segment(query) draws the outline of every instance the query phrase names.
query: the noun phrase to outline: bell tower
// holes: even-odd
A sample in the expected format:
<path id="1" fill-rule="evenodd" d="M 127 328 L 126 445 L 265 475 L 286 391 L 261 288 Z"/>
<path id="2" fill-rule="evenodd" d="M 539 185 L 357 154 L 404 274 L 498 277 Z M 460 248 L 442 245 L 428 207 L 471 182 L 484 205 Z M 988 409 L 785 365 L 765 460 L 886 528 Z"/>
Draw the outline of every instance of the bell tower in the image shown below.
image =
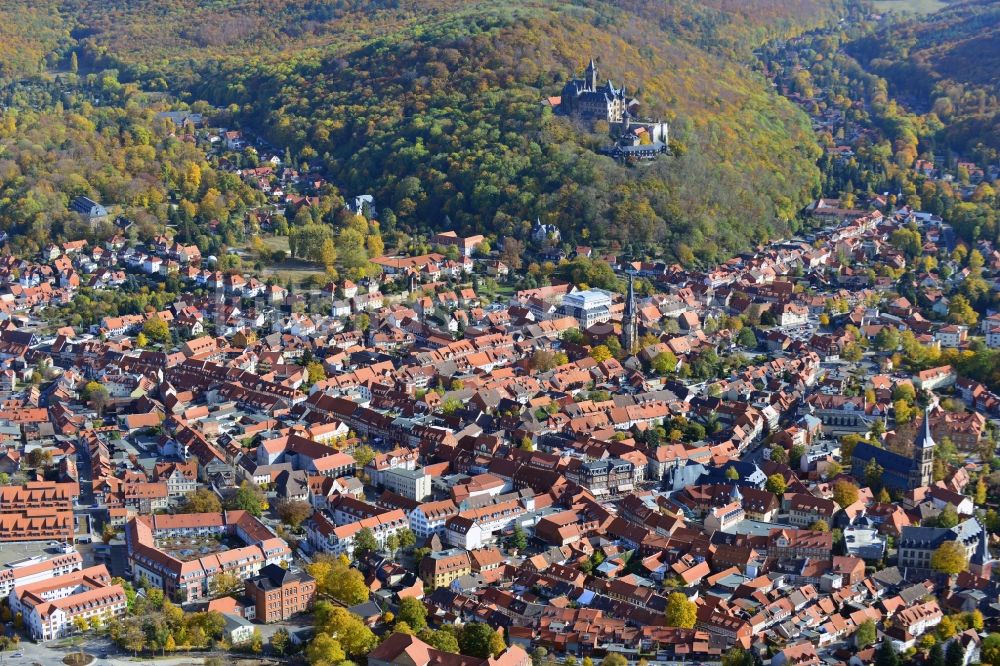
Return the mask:
<path id="1" fill-rule="evenodd" d="M 924 414 L 923 424 L 914 443 L 914 476 L 920 477 L 912 479 L 911 484 L 916 483 L 914 487 L 929 486 L 933 480 L 933 473 L 934 451 L 936 444 L 932 436 L 930 426 L 930 408 L 926 407 Z"/>

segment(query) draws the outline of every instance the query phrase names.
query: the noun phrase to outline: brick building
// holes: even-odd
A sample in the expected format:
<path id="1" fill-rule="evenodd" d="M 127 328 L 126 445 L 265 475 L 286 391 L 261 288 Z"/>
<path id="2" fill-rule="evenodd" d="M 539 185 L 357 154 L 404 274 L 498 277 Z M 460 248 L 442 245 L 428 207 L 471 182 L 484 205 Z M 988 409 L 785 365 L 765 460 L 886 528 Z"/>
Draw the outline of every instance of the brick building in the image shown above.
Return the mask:
<path id="1" fill-rule="evenodd" d="M 256 620 L 266 623 L 283 621 L 310 608 L 316 593 L 316 580 L 302 571 L 291 571 L 272 563 L 262 568 L 259 573 L 246 581 L 245 593 L 254 603 Z"/>

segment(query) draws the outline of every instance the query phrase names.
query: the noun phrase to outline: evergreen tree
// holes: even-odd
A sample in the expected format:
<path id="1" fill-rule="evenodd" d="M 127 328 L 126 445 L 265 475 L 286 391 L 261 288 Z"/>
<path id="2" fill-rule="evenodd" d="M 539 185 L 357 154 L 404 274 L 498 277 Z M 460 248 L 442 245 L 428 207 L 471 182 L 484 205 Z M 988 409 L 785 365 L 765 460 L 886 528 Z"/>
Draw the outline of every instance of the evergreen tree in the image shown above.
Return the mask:
<path id="1" fill-rule="evenodd" d="M 956 638 L 949 644 L 945 654 L 945 666 L 964 666 L 965 651 L 959 640 Z"/>
<path id="2" fill-rule="evenodd" d="M 900 659 L 895 647 L 891 639 L 885 638 L 880 645 L 875 656 L 875 666 L 900 666 Z"/>
<path id="3" fill-rule="evenodd" d="M 941 643 L 935 642 L 929 652 L 927 660 L 927 666 L 945 666 L 945 655 Z"/>

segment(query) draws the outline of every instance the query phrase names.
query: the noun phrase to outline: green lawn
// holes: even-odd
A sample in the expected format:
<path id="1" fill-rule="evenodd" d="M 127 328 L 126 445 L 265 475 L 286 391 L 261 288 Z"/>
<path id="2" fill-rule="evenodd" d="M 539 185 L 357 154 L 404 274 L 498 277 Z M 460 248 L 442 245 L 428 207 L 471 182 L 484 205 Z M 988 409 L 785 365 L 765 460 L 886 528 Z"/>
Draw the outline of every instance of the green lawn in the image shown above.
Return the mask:
<path id="1" fill-rule="evenodd" d="M 297 287 L 304 280 L 315 275 L 325 275 L 325 270 L 321 265 L 297 259 L 287 259 L 279 263 L 266 266 L 263 270 L 263 277 L 275 276 L 283 287 L 291 279 Z"/>
<path id="2" fill-rule="evenodd" d="M 289 250 L 289 240 L 287 236 L 261 236 L 261 239 L 265 246 L 271 251 L 281 250 L 287 253 Z"/>
<path id="3" fill-rule="evenodd" d="M 947 3 L 941 0 L 875 0 L 874 4 L 877 9 L 882 12 L 889 11 L 905 12 L 919 14 L 928 14 L 942 9 L 947 6 Z"/>
<path id="4" fill-rule="evenodd" d="M 299 259 L 288 258 L 278 263 L 267 265 L 262 272 L 264 278 L 274 276 L 284 287 L 290 279 L 298 286 L 303 280 L 314 275 L 320 275 L 325 274 L 325 269 L 318 264 Z M 273 252 L 279 250 L 284 251 L 287 257 L 289 250 L 288 236 L 261 236 L 261 240 L 268 249 Z M 249 243 L 246 249 L 250 253 Z"/>

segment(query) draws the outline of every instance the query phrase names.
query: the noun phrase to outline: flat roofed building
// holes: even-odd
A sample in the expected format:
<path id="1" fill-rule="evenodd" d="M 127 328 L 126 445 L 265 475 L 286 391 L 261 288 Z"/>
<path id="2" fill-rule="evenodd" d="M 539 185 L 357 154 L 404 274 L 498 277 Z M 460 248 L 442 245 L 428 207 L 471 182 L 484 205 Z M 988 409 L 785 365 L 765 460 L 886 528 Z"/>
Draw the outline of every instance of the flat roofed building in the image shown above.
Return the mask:
<path id="1" fill-rule="evenodd" d="M 382 473 L 382 483 L 387 490 L 419 502 L 424 500 L 431 495 L 432 478 L 424 469 L 410 470 L 403 468 L 391 468 Z"/>
<path id="2" fill-rule="evenodd" d="M 589 289 L 568 294 L 564 297 L 561 307 L 562 313 L 576 318 L 582 328 L 588 328 L 595 324 L 609 321 L 611 317 L 612 295 L 608 292 L 597 289 Z"/>

